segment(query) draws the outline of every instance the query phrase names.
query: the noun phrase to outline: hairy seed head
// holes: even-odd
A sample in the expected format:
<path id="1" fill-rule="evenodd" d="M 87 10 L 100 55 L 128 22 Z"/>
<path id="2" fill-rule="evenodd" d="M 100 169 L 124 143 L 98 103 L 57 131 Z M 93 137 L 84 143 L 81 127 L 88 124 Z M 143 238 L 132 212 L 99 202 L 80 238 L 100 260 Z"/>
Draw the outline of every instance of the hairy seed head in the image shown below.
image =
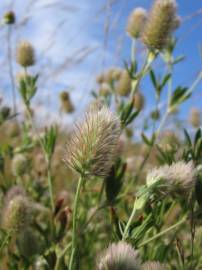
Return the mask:
<path id="1" fill-rule="evenodd" d="M 13 11 L 9 11 L 5 13 L 3 17 L 3 20 L 5 24 L 9 24 L 10 25 L 15 23 L 15 13 Z"/>
<path id="2" fill-rule="evenodd" d="M 120 241 L 121 242 L 111 244 L 103 253 L 100 258 L 97 264 L 97 270 L 141 270 L 138 257 L 138 251 L 134 250 L 132 246 L 124 242 Z"/>
<path id="3" fill-rule="evenodd" d="M 153 261 L 154 262 L 148 262 L 144 263 L 141 269 L 142 270 L 165 270 L 167 269 L 165 265 L 160 263 L 161 262 L 157 262 Z"/>
<path id="4" fill-rule="evenodd" d="M 189 121 L 190 119 L 190 125 L 191 123 L 192 127 L 197 128 L 199 128 L 201 124 L 201 122 L 200 111 L 198 109 L 194 108 L 193 107 L 190 113 L 190 117 Z"/>
<path id="5" fill-rule="evenodd" d="M 145 102 L 144 97 L 140 92 L 136 92 L 134 96 L 134 101 L 133 99 L 134 104 L 134 108 L 135 106 L 136 110 L 140 110 L 139 111 L 143 109 L 144 108 L 144 104 Z"/>
<path id="6" fill-rule="evenodd" d="M 121 74 L 121 70 L 120 69 L 116 67 L 113 67 L 111 68 L 105 72 L 98 75 L 96 79 L 97 83 L 100 84 L 107 83 L 105 84 L 110 84 L 114 81 L 118 80 L 119 79 Z"/>
<path id="7" fill-rule="evenodd" d="M 104 83 L 100 85 L 99 91 L 99 95 L 101 96 L 108 97 L 106 96 L 110 95 L 111 91 L 111 89 L 107 83 Z"/>
<path id="8" fill-rule="evenodd" d="M 7 192 L 5 196 L 5 205 L 7 205 L 13 198 L 17 196 L 21 196 L 25 197 L 26 196 L 26 192 L 25 191 L 21 186 L 16 185 L 12 187 L 7 191 Z"/>
<path id="9" fill-rule="evenodd" d="M 31 218 L 30 217 L 31 210 L 29 201 L 28 200 L 25 196 L 18 195 L 13 197 L 10 201 L 6 203 L 4 208 L 3 211 L 2 220 L 2 224 L 5 229 L 12 230 L 17 232 L 22 230 L 29 222 Z"/>
<path id="10" fill-rule="evenodd" d="M 129 35 L 133 38 L 139 38 L 145 25 L 147 18 L 147 12 L 144 8 L 138 7 L 133 10 L 128 19 L 128 22 L 126 30 Z"/>
<path id="11" fill-rule="evenodd" d="M 29 258 L 37 254 L 39 254 L 42 252 L 43 246 L 43 240 L 41 236 L 38 232 L 33 229 L 29 227 L 25 227 L 17 236 L 17 243 L 20 254 L 27 258 Z"/>
<path id="12" fill-rule="evenodd" d="M 69 93 L 67 91 L 63 91 L 60 93 L 60 97 L 61 101 L 65 101 L 69 100 Z"/>
<path id="13" fill-rule="evenodd" d="M 14 175 L 17 176 L 21 176 L 27 173 L 30 167 L 30 161 L 27 156 L 26 156 L 22 154 L 18 154 L 15 156 L 14 157 L 12 161 L 12 170 Z"/>
<path id="14" fill-rule="evenodd" d="M 104 177 L 107 176 L 116 157 L 118 141 L 120 133 L 120 126 L 119 119 L 106 107 L 102 107 L 101 109 L 97 109 L 92 106 L 86 114 L 85 121 L 77 126 L 72 135 L 69 145 L 68 145 L 66 161 L 69 166 L 76 171 L 81 174 Z"/>
<path id="15" fill-rule="evenodd" d="M 130 94 L 131 88 L 131 82 L 132 84 L 130 76 L 126 70 L 123 70 L 121 73 L 117 86 L 117 93 L 122 96 L 128 96 Z"/>
<path id="16" fill-rule="evenodd" d="M 67 113 L 72 113 L 74 110 L 74 106 L 71 100 L 70 95 L 67 91 L 63 91 L 60 93 L 61 107 L 62 111 L 66 112 Z"/>
<path id="17" fill-rule="evenodd" d="M 169 192 L 175 194 L 181 194 L 181 196 L 184 192 L 186 194 L 191 191 L 194 187 L 196 182 L 196 178 L 197 172 L 192 161 L 185 163 L 184 161 L 180 161 L 169 165 L 165 165 L 158 168 L 153 169 L 147 176 L 147 177 L 146 181 L 148 186 L 158 181 L 161 181 L 162 185 L 159 186 L 160 190 L 158 191 L 165 193 Z"/>
<path id="18" fill-rule="evenodd" d="M 162 50 L 167 44 L 169 38 L 172 32 L 176 27 L 177 18 L 176 15 L 176 4 L 175 0 L 155 0 L 151 11 L 143 32 L 142 39 L 143 42 L 148 48 Z"/>
<path id="19" fill-rule="evenodd" d="M 30 43 L 26 41 L 22 41 L 18 44 L 16 54 L 16 59 L 17 63 L 21 65 L 23 67 L 27 67 L 31 66 L 35 64 L 35 54 L 34 49 L 31 43 Z"/>

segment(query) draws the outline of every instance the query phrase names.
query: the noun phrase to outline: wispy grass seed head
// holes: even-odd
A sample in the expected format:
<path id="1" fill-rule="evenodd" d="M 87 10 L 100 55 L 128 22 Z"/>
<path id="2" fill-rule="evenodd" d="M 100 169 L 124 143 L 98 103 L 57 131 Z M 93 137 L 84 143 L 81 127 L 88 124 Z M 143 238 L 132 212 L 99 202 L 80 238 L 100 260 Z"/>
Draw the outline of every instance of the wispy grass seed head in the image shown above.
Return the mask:
<path id="1" fill-rule="evenodd" d="M 118 118 L 106 107 L 103 107 L 100 109 L 91 108 L 86 114 L 84 122 L 76 126 L 76 128 L 73 133 L 67 148 L 67 155 L 65 159 L 67 163 L 71 168 L 79 173 L 91 176 L 95 176 L 106 177 L 110 170 L 116 157 L 118 141 L 120 133 L 120 123 Z"/>
<path id="2" fill-rule="evenodd" d="M 178 194 L 182 195 L 184 193 L 189 193 L 194 187 L 196 182 L 196 178 L 197 172 L 192 161 L 185 163 L 184 161 L 180 161 L 169 165 L 165 165 L 154 169 L 149 172 L 146 180 L 147 186 L 149 186 L 157 182 L 157 181 L 161 181 L 162 185 L 161 183 L 159 187 L 159 192 L 165 193 L 169 192 L 172 194 Z"/>
<path id="3" fill-rule="evenodd" d="M 144 8 L 138 7 L 133 10 L 128 19 L 128 22 L 126 30 L 129 35 L 133 38 L 139 38 L 141 34 L 143 29 L 144 29 L 145 23 L 147 19 L 147 12 Z"/>
<path id="4" fill-rule="evenodd" d="M 148 48 L 162 50 L 167 44 L 169 38 L 172 32 L 176 27 L 177 19 L 176 13 L 176 9 L 177 9 L 175 0 L 155 0 L 143 32 L 142 39 L 143 42 Z"/>
<path id="5" fill-rule="evenodd" d="M 111 244 L 103 253 L 100 258 L 97 265 L 97 270 L 141 270 L 138 257 L 138 251 L 134 250 L 132 246 L 124 242 L 120 241 L 121 242 Z"/>
<path id="6" fill-rule="evenodd" d="M 26 68 L 27 67 L 31 66 L 35 64 L 35 54 L 34 49 L 31 43 L 27 41 L 22 41 L 18 44 L 16 54 L 16 59 L 17 63 L 21 65 L 21 66 Z"/>

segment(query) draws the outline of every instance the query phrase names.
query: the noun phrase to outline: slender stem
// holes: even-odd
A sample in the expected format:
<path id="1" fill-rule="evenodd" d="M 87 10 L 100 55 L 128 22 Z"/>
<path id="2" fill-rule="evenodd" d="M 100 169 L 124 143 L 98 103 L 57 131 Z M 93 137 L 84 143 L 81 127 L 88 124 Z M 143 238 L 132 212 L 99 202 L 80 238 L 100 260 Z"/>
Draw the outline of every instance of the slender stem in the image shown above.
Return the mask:
<path id="1" fill-rule="evenodd" d="M 125 228 L 124 231 L 122 238 L 122 240 L 126 240 L 126 239 L 128 235 L 128 231 L 131 224 L 135 215 L 136 211 L 135 202 L 137 201 L 135 200 L 132 212 Z"/>
<path id="2" fill-rule="evenodd" d="M 156 133 L 157 135 L 158 136 L 162 130 L 166 121 L 169 114 L 168 111 L 166 111 L 162 118 L 162 119 Z"/>
<path id="3" fill-rule="evenodd" d="M 51 173 L 51 160 L 48 158 L 46 158 L 47 162 L 47 173 L 48 183 L 48 187 L 50 199 L 51 209 L 52 209 L 52 213 L 54 213 L 54 207 L 53 192 L 52 184 Z"/>
<path id="4" fill-rule="evenodd" d="M 77 246 L 76 240 L 77 222 L 77 215 L 78 209 L 79 197 L 82 185 L 84 178 L 83 176 L 80 176 L 79 181 L 78 183 L 76 192 L 74 201 L 73 218 L 73 222 L 72 239 L 72 247 L 70 261 L 69 266 L 69 270 L 71 270 L 73 269 L 73 265 L 74 257 L 76 249 L 76 244 Z"/>
<path id="5" fill-rule="evenodd" d="M 66 245 L 66 247 L 62 250 L 61 254 L 57 256 L 57 258 L 54 270 L 59 270 L 60 268 L 60 266 L 61 260 L 69 248 L 70 248 L 71 244 L 70 244 Z"/>
<path id="6" fill-rule="evenodd" d="M 49 194 L 50 198 L 51 212 L 51 221 L 50 219 L 51 225 L 51 230 L 52 238 L 54 238 L 55 231 L 54 230 L 54 219 L 53 215 L 54 211 L 54 204 L 53 195 L 51 171 L 51 159 L 48 157 L 47 156 L 42 139 L 41 138 L 38 133 L 36 128 L 33 122 L 33 121 L 30 108 L 26 103 L 25 105 L 26 109 L 28 118 L 30 122 L 32 129 L 36 135 L 38 139 L 46 161 L 47 167 L 47 178 Z M 26 68 L 25 71 L 26 73 Z"/>
<path id="7" fill-rule="evenodd" d="M 156 56 L 153 52 L 149 51 L 148 51 L 145 61 L 141 70 L 137 76 L 137 78 L 132 80 L 132 86 L 131 97 L 133 98 L 137 90 L 141 80 L 148 72 L 151 66 L 151 65 L 155 59 L 156 57 Z"/>
<path id="8" fill-rule="evenodd" d="M 131 59 L 132 63 L 134 63 L 136 59 L 135 60 L 136 56 L 136 39 L 134 38 L 132 38 L 131 53 Z"/>
<path id="9" fill-rule="evenodd" d="M 200 82 L 202 79 L 202 72 L 200 72 L 193 83 L 190 87 L 188 91 L 188 94 L 191 94 L 196 87 Z"/>
<path id="10" fill-rule="evenodd" d="M 173 71 L 172 64 L 170 63 L 168 63 L 168 72 L 169 74 L 170 72 L 171 76 L 168 82 L 168 86 L 167 101 L 167 108 L 165 113 L 164 116 L 163 116 L 158 129 L 157 132 L 157 136 L 158 136 L 163 128 L 169 114 L 169 107 L 172 96 L 172 71 Z"/>
<path id="11" fill-rule="evenodd" d="M 101 187 L 100 192 L 98 198 L 98 203 L 102 202 L 101 201 L 104 190 L 105 186 L 105 179 L 101 180 L 103 181 Z"/>
<path id="12" fill-rule="evenodd" d="M 167 233 L 171 231 L 184 223 L 187 219 L 186 215 L 185 217 L 180 220 L 180 221 L 168 228 L 157 234 L 150 238 L 145 241 L 142 242 L 138 247 L 138 248 L 143 246 L 147 244 L 156 239 L 157 239 Z"/>
<path id="13" fill-rule="evenodd" d="M 106 207 L 106 204 L 102 204 L 104 205 L 100 205 L 99 208 L 98 206 L 94 212 L 89 218 L 84 225 L 83 225 L 81 230 L 84 231 L 88 225 L 97 214 L 100 210 Z"/>
<path id="14" fill-rule="evenodd" d="M 10 235 L 10 232 L 8 232 L 3 241 L 1 244 L 0 249 L 1 252 L 8 241 L 10 237 L 11 233 Z"/>
<path id="15" fill-rule="evenodd" d="M 13 107 L 14 114 L 16 114 L 17 107 L 16 104 L 16 96 L 15 92 L 16 92 L 15 86 L 15 82 L 13 69 L 12 58 L 12 51 L 11 40 L 12 30 L 12 26 L 10 26 L 8 27 L 7 42 L 7 53 L 8 61 L 9 73 L 11 84 L 12 97 Z"/>
<path id="16" fill-rule="evenodd" d="M 135 180 L 138 179 L 139 176 L 146 163 L 150 157 L 154 144 L 163 128 L 166 121 L 168 117 L 169 113 L 169 106 L 172 95 L 172 65 L 170 64 L 168 64 L 168 72 L 171 73 L 171 76 L 168 83 L 168 87 L 167 102 L 167 108 L 165 113 L 162 118 L 156 133 L 156 137 L 152 145 L 150 146 L 147 154 L 140 165 L 139 168 L 135 177 Z"/>

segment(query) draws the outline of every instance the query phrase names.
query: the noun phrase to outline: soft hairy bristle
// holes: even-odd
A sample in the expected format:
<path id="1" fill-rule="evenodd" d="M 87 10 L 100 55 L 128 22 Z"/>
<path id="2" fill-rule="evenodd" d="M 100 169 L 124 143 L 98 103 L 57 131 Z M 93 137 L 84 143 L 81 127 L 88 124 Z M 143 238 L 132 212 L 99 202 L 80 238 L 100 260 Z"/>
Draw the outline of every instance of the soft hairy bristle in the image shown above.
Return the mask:
<path id="1" fill-rule="evenodd" d="M 197 173 L 193 163 L 192 161 L 185 163 L 184 161 L 180 161 L 169 165 L 165 165 L 161 167 L 153 169 L 152 171 L 148 173 L 146 182 L 148 186 L 160 180 L 162 181 L 162 191 L 163 191 L 165 187 L 165 192 L 169 190 L 173 192 L 183 191 L 186 192 L 190 192 L 193 188 L 195 186 Z"/>
<path id="2" fill-rule="evenodd" d="M 148 48 L 162 50 L 167 44 L 169 38 L 172 32 L 173 31 L 174 31 L 177 26 L 177 22 L 176 9 L 176 4 L 175 0 L 155 0 L 148 19 L 143 32 L 142 39 L 143 42 Z"/>
<path id="3" fill-rule="evenodd" d="M 145 25 L 145 24 L 147 17 L 147 13 L 145 9 L 140 7 L 139 8 L 135 8 L 130 15 L 128 19 L 128 22 L 126 30 L 129 35 L 134 38 L 139 38 Z"/>
<path id="4" fill-rule="evenodd" d="M 118 118 L 106 107 L 99 108 L 91 107 L 87 113 L 84 122 L 77 125 L 72 135 L 69 143 L 67 149 L 67 154 L 65 159 L 68 165 L 73 169 L 79 173 L 87 175 L 104 177 L 107 176 L 111 168 L 116 157 L 117 151 L 118 140 L 120 135 L 120 123 Z"/>
<path id="5" fill-rule="evenodd" d="M 28 67 L 34 65 L 35 63 L 35 54 L 34 49 L 31 43 L 27 41 L 22 41 L 18 44 L 16 54 L 16 59 L 17 63 L 24 67 Z"/>
<path id="6" fill-rule="evenodd" d="M 135 251 L 131 245 L 126 243 L 122 241 L 119 241 L 121 242 L 111 244 L 103 253 L 100 258 L 97 264 L 97 270 L 141 270 L 140 265 L 138 257 L 138 253 L 136 250 Z"/>
<path id="7" fill-rule="evenodd" d="M 144 263 L 141 269 L 142 270 L 165 270 L 167 269 L 165 265 L 160 263 L 161 262 L 152 261 L 154 262 L 148 262 Z"/>

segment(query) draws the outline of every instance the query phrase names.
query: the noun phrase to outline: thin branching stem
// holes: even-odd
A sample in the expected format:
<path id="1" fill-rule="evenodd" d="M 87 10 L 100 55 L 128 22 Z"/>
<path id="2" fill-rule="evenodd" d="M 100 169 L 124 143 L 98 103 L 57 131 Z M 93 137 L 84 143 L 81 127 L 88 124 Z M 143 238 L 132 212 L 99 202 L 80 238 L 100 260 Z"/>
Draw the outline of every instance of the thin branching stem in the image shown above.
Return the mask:
<path id="1" fill-rule="evenodd" d="M 157 239 L 164 235 L 173 230 L 179 226 L 186 222 L 187 218 L 187 216 L 186 216 L 184 217 L 180 220 L 180 221 L 166 229 L 157 234 L 150 238 L 142 242 L 138 247 L 139 248 L 144 246 Z"/>
<path id="2" fill-rule="evenodd" d="M 136 201 L 135 201 L 133 206 L 133 210 L 132 211 L 129 219 L 124 230 L 123 237 L 122 235 L 122 240 L 126 240 L 127 236 L 128 236 L 128 232 L 131 224 L 136 213 L 136 209 L 135 204 Z"/>
<path id="3" fill-rule="evenodd" d="M 76 192 L 74 202 L 73 217 L 73 221 L 72 238 L 72 246 L 70 260 L 69 266 L 69 270 L 73 270 L 74 266 L 74 258 L 76 250 L 77 242 L 77 238 L 76 234 L 77 230 L 77 219 L 79 199 L 81 189 L 84 179 L 85 178 L 81 175 L 78 183 Z"/>
<path id="4" fill-rule="evenodd" d="M 8 26 L 7 39 L 7 53 L 8 61 L 9 75 L 11 83 L 12 100 L 13 104 L 13 111 L 15 115 L 17 110 L 16 99 L 16 91 L 14 75 L 13 69 L 12 54 L 12 44 L 11 40 L 12 34 L 12 26 Z"/>

